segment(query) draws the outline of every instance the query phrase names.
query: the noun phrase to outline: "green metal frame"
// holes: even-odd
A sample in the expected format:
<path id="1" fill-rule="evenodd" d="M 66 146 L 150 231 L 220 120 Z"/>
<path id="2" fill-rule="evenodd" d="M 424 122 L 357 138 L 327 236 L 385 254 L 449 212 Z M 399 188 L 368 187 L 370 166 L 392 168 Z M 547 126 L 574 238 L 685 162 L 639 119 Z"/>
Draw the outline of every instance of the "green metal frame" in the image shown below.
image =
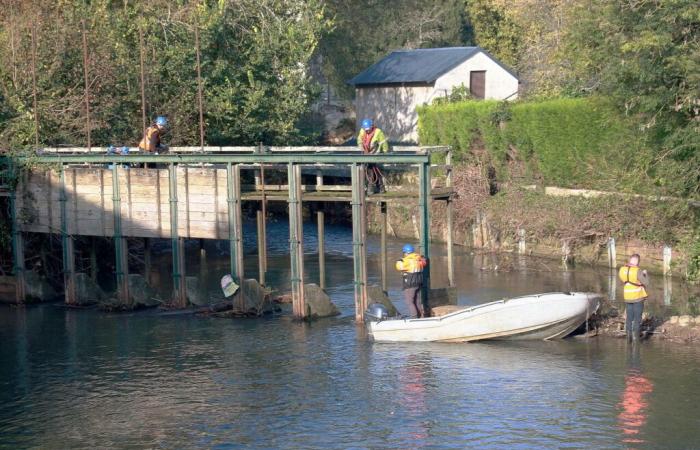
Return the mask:
<path id="1" fill-rule="evenodd" d="M 429 262 L 430 260 L 430 191 L 430 162 L 419 165 L 419 209 L 421 216 L 420 245 L 422 254 Z M 430 273 L 431 265 L 429 264 L 423 275 L 422 300 L 423 304 L 427 307 L 429 299 L 430 283 Z"/>

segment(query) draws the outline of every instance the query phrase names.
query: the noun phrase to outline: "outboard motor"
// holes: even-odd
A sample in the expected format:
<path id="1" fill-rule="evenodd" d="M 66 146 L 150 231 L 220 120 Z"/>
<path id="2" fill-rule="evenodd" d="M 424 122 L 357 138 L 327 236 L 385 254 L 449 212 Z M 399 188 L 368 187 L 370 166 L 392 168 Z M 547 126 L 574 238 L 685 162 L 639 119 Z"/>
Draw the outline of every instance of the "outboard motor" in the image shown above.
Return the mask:
<path id="1" fill-rule="evenodd" d="M 388 312 L 385 306 L 379 303 L 375 303 L 370 305 L 365 312 L 365 316 L 368 320 L 380 322 L 389 318 Z"/>

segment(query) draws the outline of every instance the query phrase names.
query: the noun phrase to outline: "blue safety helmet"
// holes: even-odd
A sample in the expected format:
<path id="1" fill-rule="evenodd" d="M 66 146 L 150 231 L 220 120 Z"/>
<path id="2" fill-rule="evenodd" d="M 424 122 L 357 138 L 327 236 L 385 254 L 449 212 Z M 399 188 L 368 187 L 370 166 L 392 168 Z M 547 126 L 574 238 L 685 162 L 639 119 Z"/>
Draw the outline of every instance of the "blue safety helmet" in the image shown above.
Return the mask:
<path id="1" fill-rule="evenodd" d="M 162 116 L 158 116 L 155 121 L 156 125 L 163 126 L 163 127 L 167 126 L 167 121 L 166 117 Z"/>
<path id="2" fill-rule="evenodd" d="M 368 118 L 364 119 L 363 119 L 361 123 L 361 127 L 366 130 L 370 130 L 373 126 L 374 125 L 372 120 Z"/>
<path id="3" fill-rule="evenodd" d="M 410 244 L 405 244 L 402 250 L 404 254 L 414 253 L 414 247 Z"/>

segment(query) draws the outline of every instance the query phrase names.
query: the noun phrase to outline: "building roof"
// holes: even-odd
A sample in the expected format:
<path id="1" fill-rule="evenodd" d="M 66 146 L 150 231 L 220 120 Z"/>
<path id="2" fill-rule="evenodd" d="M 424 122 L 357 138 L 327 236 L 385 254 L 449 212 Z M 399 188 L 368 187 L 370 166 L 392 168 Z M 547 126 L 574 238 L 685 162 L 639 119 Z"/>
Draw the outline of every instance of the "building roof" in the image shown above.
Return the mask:
<path id="1" fill-rule="evenodd" d="M 441 76 L 478 53 L 483 52 L 505 70 L 516 78 L 518 77 L 509 69 L 485 51 L 479 47 L 448 47 L 424 49 L 404 50 L 394 51 L 347 82 L 355 86 L 363 85 L 417 83 L 433 83 Z"/>

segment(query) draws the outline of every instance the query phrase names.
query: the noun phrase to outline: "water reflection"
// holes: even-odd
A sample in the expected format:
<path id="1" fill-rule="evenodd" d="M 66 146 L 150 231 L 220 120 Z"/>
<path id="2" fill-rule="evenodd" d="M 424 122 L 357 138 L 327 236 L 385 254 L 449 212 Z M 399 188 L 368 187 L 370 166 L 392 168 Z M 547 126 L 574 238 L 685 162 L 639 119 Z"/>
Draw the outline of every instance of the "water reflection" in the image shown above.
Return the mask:
<path id="1" fill-rule="evenodd" d="M 429 353 L 425 352 L 418 354 L 411 354 L 406 358 L 406 362 L 399 370 L 398 381 L 400 385 L 399 391 L 399 404 L 402 408 L 404 414 L 410 418 L 407 427 L 406 434 L 411 448 L 420 448 L 426 445 L 429 434 L 430 424 L 427 420 L 429 413 L 428 407 L 429 383 L 433 378 L 431 362 Z"/>
<path id="2" fill-rule="evenodd" d="M 640 360 L 640 345 L 636 344 L 627 347 L 627 371 L 625 375 L 625 387 L 618 407 L 621 409 L 618 415 L 618 421 L 623 437 L 622 441 L 633 449 L 632 444 L 641 444 L 645 443 L 642 433 L 648 420 L 649 397 L 654 389 L 654 385 L 643 373 Z"/>

